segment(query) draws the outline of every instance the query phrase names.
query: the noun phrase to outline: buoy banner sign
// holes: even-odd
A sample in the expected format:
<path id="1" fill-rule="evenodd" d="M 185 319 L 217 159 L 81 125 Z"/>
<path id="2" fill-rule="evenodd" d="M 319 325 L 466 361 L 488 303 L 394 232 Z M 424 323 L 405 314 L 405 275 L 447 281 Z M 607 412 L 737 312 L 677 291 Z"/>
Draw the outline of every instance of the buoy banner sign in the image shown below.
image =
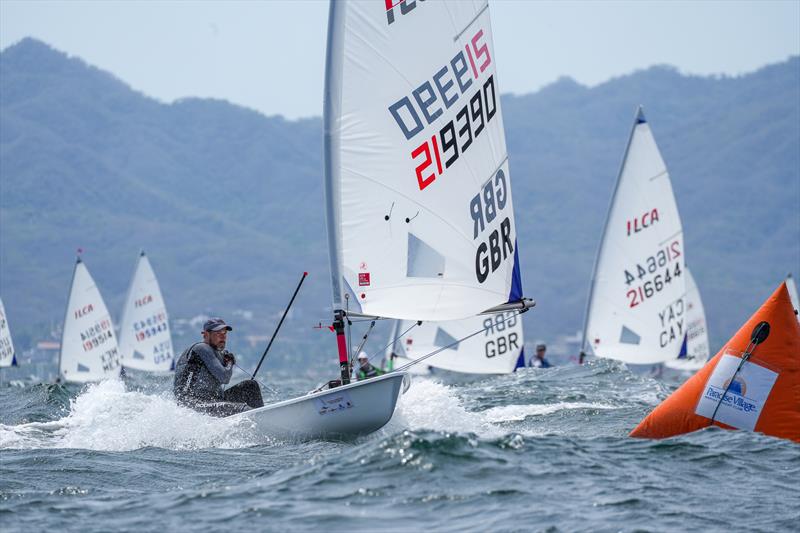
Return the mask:
<path id="1" fill-rule="evenodd" d="M 742 357 L 726 353 L 717 365 L 707 382 L 695 411 L 698 415 L 724 423 L 738 429 L 754 430 L 765 403 L 779 374 L 764 367 L 751 360 L 745 363 L 740 371 L 735 373 Z"/>

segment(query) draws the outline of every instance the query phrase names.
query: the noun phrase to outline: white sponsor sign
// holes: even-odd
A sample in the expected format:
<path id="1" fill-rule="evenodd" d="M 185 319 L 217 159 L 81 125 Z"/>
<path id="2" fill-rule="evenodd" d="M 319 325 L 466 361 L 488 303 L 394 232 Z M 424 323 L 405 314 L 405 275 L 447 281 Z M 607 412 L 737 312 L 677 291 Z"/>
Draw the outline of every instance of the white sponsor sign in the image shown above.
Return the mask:
<path id="1" fill-rule="evenodd" d="M 754 430 L 756 424 L 777 377 L 778 373 L 750 361 L 746 362 L 731 384 L 732 379 L 741 360 L 739 357 L 726 353 L 719 362 L 705 385 L 696 409 L 696 414 L 710 419 L 719 404 L 714 420 L 739 429 Z"/>
<path id="2" fill-rule="evenodd" d="M 325 396 L 315 400 L 319 414 L 323 415 L 347 409 L 353 407 L 353 403 L 349 395 L 346 391 Z"/>

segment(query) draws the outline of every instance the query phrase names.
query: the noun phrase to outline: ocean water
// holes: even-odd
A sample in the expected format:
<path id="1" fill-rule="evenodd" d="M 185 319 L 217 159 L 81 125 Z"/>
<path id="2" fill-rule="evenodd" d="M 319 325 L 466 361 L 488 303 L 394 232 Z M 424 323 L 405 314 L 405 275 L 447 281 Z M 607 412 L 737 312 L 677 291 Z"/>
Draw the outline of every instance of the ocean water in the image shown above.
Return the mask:
<path id="1" fill-rule="evenodd" d="M 19 531 L 377 531 L 751 531 L 797 531 L 800 520 L 800 445 L 758 434 L 710 429 L 664 441 L 631 440 L 627 435 L 643 416 L 681 382 L 676 376 L 663 382 L 634 374 L 623 364 L 601 360 L 586 365 L 522 370 L 513 375 L 478 379 L 463 383 L 417 378 L 401 400 L 392 423 L 378 432 L 350 443 L 317 441 L 302 443 L 259 440 L 247 427 L 186 410 L 173 403 L 167 378 L 138 379 L 127 385 L 115 380 L 83 387 L 40 384 L 0 387 L 0 529 L 7 533 Z M 273 376 L 267 402 L 306 391 L 317 384 L 311 377 Z"/>

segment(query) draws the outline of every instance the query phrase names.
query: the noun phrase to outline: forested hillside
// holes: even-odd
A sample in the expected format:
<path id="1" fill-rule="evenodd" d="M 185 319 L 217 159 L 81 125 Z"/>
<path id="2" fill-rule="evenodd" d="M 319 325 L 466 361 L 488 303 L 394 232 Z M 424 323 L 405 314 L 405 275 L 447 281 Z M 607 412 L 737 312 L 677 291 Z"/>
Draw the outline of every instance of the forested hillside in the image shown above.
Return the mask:
<path id="1" fill-rule="evenodd" d="M 302 270 L 311 271 L 291 326 L 303 332 L 328 315 L 329 289 L 322 186 L 322 120 L 285 121 L 221 101 L 188 99 L 166 105 L 136 92 L 112 76 L 29 38 L 0 52 L 0 290 L 12 327 L 33 337 L 37 328 L 62 319 L 76 248 L 84 248 L 84 257 L 114 314 L 120 308 L 139 248 L 148 251 L 173 317 L 247 309 L 262 318 L 280 312 Z M 551 339 L 580 329 L 592 265 L 607 207 L 636 107 L 642 103 L 670 171 L 684 226 L 687 257 L 704 298 L 714 348 L 730 336 L 790 270 L 800 275 L 800 57 L 743 76 L 710 78 L 686 76 L 668 67 L 653 67 L 588 89 L 565 78 L 534 94 L 502 97 L 525 287 L 539 305 L 525 317 L 528 338 Z"/>

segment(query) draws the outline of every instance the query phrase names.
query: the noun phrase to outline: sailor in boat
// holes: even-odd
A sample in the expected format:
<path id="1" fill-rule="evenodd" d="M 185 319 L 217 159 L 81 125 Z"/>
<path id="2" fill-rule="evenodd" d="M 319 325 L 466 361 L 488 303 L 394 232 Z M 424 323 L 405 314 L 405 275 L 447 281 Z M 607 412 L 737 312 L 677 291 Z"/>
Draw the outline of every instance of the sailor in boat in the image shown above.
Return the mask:
<path id="1" fill-rule="evenodd" d="M 359 353 L 358 359 L 359 367 L 357 371 L 357 378 L 359 381 L 381 375 L 385 373 L 383 370 L 377 368 L 370 363 L 367 354 L 363 351 Z"/>
<path id="2" fill-rule="evenodd" d="M 235 356 L 225 349 L 227 333 L 233 329 L 220 318 L 211 318 L 205 322 L 202 333 L 203 341 L 193 344 L 182 353 L 176 364 L 173 390 L 177 403 L 216 416 L 226 416 L 264 405 L 260 389 L 255 380 L 246 380 L 225 390 L 223 385 L 229 383 L 235 363 Z"/>
<path id="3" fill-rule="evenodd" d="M 544 344 L 539 344 L 536 348 L 536 352 L 534 357 L 532 357 L 529 366 L 537 368 L 548 368 L 552 366 L 546 358 L 545 359 L 546 345 Z"/>

